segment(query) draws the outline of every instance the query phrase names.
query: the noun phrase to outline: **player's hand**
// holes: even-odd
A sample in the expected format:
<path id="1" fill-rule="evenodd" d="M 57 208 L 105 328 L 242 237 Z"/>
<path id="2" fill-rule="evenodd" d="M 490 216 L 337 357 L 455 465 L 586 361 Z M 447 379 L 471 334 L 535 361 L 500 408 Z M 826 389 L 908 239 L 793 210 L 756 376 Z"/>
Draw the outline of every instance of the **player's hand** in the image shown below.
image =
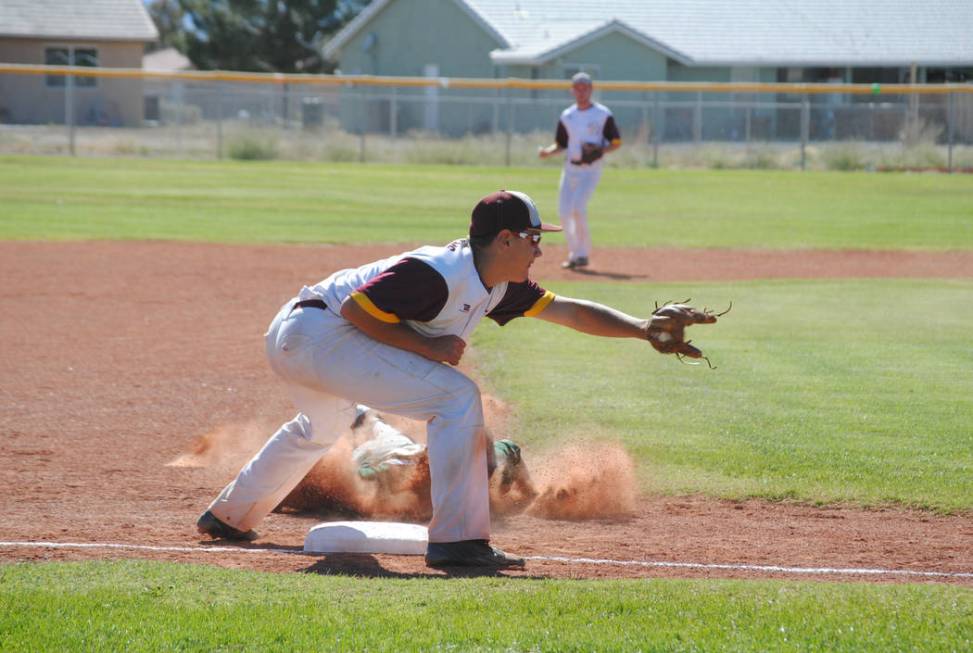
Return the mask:
<path id="1" fill-rule="evenodd" d="M 439 362 L 444 362 L 453 365 L 458 365 L 466 346 L 465 341 L 454 335 L 436 337 L 427 339 L 427 351 L 423 354 L 426 358 Z"/>

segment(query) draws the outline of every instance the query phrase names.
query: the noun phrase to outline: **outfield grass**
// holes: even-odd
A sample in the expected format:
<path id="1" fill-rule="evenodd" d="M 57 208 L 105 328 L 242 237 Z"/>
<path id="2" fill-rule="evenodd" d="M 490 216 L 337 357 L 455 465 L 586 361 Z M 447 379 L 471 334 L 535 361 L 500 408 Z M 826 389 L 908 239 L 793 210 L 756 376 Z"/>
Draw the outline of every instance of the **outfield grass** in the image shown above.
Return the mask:
<path id="1" fill-rule="evenodd" d="M 535 197 L 545 217 L 556 221 L 557 169 L 243 162 L 47 158 L 0 156 L 0 239 L 180 239 L 228 242 L 444 242 L 464 233 L 472 203 L 487 192 L 500 187 L 521 189 Z M 770 171 L 607 170 L 591 207 L 594 240 L 600 245 L 791 248 L 880 248 L 973 249 L 973 204 L 968 176 Z"/>
<path id="2" fill-rule="evenodd" d="M 513 403 L 515 419 L 510 435 L 540 451 L 556 442 L 592 438 L 621 440 L 638 461 L 645 490 L 667 493 L 704 493 L 734 498 L 796 499 L 816 503 L 849 502 L 868 505 L 892 503 L 949 511 L 973 510 L 973 351 L 969 341 L 973 320 L 973 281 L 897 280 L 661 284 L 554 283 L 550 287 L 560 294 L 589 298 L 644 316 L 653 300 L 693 297 L 695 302 L 722 309 L 732 298 L 735 308 L 715 326 L 693 326 L 688 333 L 711 357 L 718 370 L 685 366 L 637 341 L 592 338 L 537 320 L 518 320 L 503 328 L 484 323 L 475 334 L 478 365 L 495 393 Z"/>
<path id="3" fill-rule="evenodd" d="M 639 462 L 644 489 L 659 492 L 701 492 L 734 497 L 794 498 L 814 502 L 898 503 L 949 511 L 973 508 L 972 366 L 973 281 L 785 281 L 726 284 L 552 284 L 558 293 L 597 299 L 644 316 L 651 301 L 687 297 L 720 308 L 731 298 L 736 307 L 719 325 L 690 331 L 720 369 L 685 367 L 637 342 L 588 338 L 536 320 L 518 320 L 503 329 L 485 323 L 476 334 L 475 360 L 493 391 L 512 402 L 514 433 L 535 452 L 564 439 L 597 437 L 623 441 Z M 698 650 L 970 650 L 973 637 L 973 591 L 949 586 L 713 581 L 399 580 L 264 574 L 158 563 L 0 565 L 0 650 Z M 493 187 L 516 187 L 534 195 L 547 215 L 554 214 L 557 172 L 548 168 L 510 169 L 0 157 L 0 239 L 171 239 L 228 242 L 440 242 L 462 233 L 471 202 Z M 973 214 L 967 177 L 779 172 L 608 170 L 593 205 L 595 240 L 602 245 L 973 249 Z"/>
<path id="4" fill-rule="evenodd" d="M 534 651 L 629 650 L 705 651 L 716 650 L 812 651 L 960 651 L 973 646 L 973 590 L 947 586 L 718 581 L 557 581 L 522 579 L 454 579 L 442 582 L 267 574 L 193 566 L 129 561 L 112 563 L 0 565 L 0 649 L 9 650 L 155 651 L 160 650 L 530 650 Z"/>

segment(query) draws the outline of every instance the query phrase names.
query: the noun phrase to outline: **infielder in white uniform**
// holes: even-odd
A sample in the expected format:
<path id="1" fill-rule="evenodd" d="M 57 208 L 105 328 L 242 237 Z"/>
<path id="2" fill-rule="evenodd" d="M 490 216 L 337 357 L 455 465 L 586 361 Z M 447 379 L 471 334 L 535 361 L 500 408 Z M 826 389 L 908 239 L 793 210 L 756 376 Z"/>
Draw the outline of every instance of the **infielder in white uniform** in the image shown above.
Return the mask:
<path id="1" fill-rule="evenodd" d="M 472 331 L 484 316 L 502 325 L 519 316 L 539 318 L 598 336 L 646 338 L 650 323 L 596 303 L 556 296 L 529 279 L 530 266 L 541 255 L 540 240 L 544 231 L 559 231 L 560 227 L 543 224 L 532 200 L 521 192 L 500 191 L 484 197 L 473 209 L 468 239 L 457 240 L 444 247 L 424 247 L 356 268 L 342 270 L 313 286 L 307 286 L 282 306 L 266 333 L 266 350 L 271 367 L 284 381 L 299 413 L 284 424 L 211 504 L 196 523 L 200 532 L 217 538 L 255 539 L 254 527 L 295 487 L 353 420 L 356 402 L 426 422 L 433 508 L 426 561 L 431 566 L 459 565 L 496 567 L 522 566 L 524 561 L 491 547 L 486 434 L 478 385 L 456 369 Z"/>
<path id="2" fill-rule="evenodd" d="M 572 79 L 572 92 L 577 102 L 563 111 L 558 122 L 554 143 L 539 150 L 539 157 L 547 158 L 565 150 L 566 156 L 559 187 L 559 216 L 564 229 L 569 249 L 569 258 L 561 264 L 563 268 L 573 269 L 588 266 L 592 246 L 587 217 L 588 203 L 601 177 L 604 154 L 618 149 L 621 145 L 621 136 L 610 110 L 602 104 L 591 101 L 593 88 L 590 76 L 585 73 L 578 73 Z"/>

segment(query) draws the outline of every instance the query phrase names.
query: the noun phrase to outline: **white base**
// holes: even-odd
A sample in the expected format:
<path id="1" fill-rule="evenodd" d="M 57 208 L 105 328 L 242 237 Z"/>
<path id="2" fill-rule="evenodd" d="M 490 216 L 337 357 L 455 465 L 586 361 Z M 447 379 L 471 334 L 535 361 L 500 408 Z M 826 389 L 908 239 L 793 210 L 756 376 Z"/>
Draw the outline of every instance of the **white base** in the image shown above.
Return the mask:
<path id="1" fill-rule="evenodd" d="M 352 522 L 327 522 L 319 524 L 311 529 L 305 539 L 304 551 L 310 553 L 378 553 L 408 555 L 425 555 L 428 539 L 427 528 L 421 525 L 391 522 Z"/>

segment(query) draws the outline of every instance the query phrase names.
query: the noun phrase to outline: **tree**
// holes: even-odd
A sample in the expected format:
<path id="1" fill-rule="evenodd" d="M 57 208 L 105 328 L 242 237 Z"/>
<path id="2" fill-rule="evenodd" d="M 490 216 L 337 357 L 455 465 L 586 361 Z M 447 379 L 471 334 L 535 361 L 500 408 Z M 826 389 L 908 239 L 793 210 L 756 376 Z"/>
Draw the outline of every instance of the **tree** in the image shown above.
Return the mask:
<path id="1" fill-rule="evenodd" d="M 178 0 L 152 0 L 146 4 L 146 8 L 160 35 L 158 45 L 153 44 L 148 48 L 152 50 L 173 47 L 183 52 L 186 50 L 186 42 L 185 29 L 183 24 L 184 12 Z"/>
<path id="2" fill-rule="evenodd" d="M 185 53 L 197 68 L 290 73 L 307 72 L 311 73 L 330 72 L 332 65 L 323 59 L 321 51 L 325 39 L 353 17 L 366 3 L 361 0 L 177 0 L 184 17 L 181 21 L 185 38 Z"/>

